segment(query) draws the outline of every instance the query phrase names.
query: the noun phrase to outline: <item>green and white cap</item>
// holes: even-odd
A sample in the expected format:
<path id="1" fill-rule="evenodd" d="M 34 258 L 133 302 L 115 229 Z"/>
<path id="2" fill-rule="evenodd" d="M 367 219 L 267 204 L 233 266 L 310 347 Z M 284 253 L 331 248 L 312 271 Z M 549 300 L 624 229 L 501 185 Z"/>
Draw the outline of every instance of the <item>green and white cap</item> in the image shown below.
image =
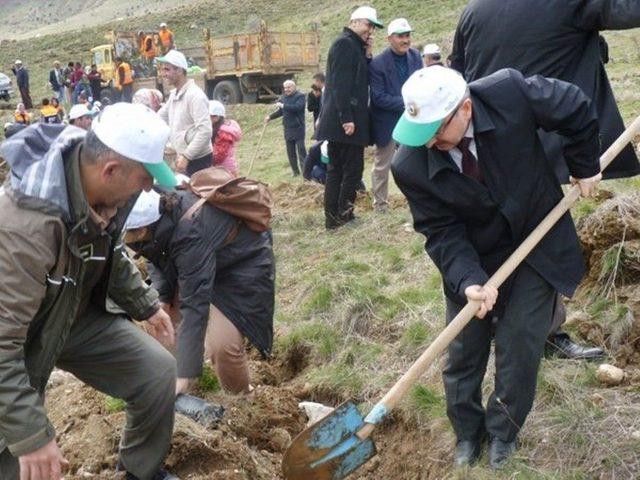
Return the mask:
<path id="1" fill-rule="evenodd" d="M 393 20 L 389 23 L 387 31 L 388 31 L 388 36 L 395 34 L 401 35 L 407 33 L 412 32 L 412 29 L 408 22 L 405 18 L 398 18 Z"/>
<path id="2" fill-rule="evenodd" d="M 351 15 L 350 20 L 359 20 L 363 19 L 367 20 L 372 23 L 375 27 L 379 28 L 383 28 L 384 26 L 377 18 L 377 13 L 375 9 L 371 7 L 367 6 L 363 6 L 357 8 Z"/>
<path id="3" fill-rule="evenodd" d="M 401 144 L 415 147 L 424 145 L 432 139 L 442 124 L 443 120 L 455 110 L 464 97 L 467 87 L 467 83 L 459 73 L 452 69 L 440 66 L 432 66 L 414 72 L 405 83 L 402 88 L 402 95 L 405 106 L 405 111 L 396 125 L 393 132 L 393 139 Z"/>
<path id="4" fill-rule="evenodd" d="M 94 120 L 92 126 L 93 131 L 103 144 L 115 152 L 131 160 L 142 163 L 146 170 L 161 186 L 170 187 L 176 186 L 177 182 L 175 176 L 170 168 L 163 160 L 164 148 L 169 136 L 170 130 L 167 124 L 161 119 L 159 115 L 144 105 L 121 102 L 105 107 L 102 111 Z"/>

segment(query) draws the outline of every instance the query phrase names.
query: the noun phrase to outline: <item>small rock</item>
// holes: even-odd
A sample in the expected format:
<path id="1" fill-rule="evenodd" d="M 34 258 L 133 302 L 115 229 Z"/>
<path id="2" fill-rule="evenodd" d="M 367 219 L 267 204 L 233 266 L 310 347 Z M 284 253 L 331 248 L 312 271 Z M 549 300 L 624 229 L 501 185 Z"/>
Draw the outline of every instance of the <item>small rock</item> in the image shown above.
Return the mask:
<path id="1" fill-rule="evenodd" d="M 269 444 L 275 452 L 283 452 L 287 449 L 291 442 L 291 437 L 287 430 L 280 428 L 276 428 L 272 430 L 270 439 Z"/>
<path id="2" fill-rule="evenodd" d="M 299 403 L 298 406 L 300 409 L 304 410 L 309 420 L 307 424 L 307 427 L 316 423 L 331 413 L 335 409 L 332 407 L 326 406 L 320 403 L 304 401 Z"/>
<path id="3" fill-rule="evenodd" d="M 404 232 L 410 233 L 414 232 L 413 224 L 408 222 L 403 225 Z"/>
<path id="4" fill-rule="evenodd" d="M 640 431 L 633 431 L 631 434 L 632 439 L 639 441 L 640 441 Z"/>
<path id="5" fill-rule="evenodd" d="M 597 393 L 594 393 L 590 398 L 593 404 L 597 406 L 602 406 L 605 404 L 605 400 L 603 396 Z"/>
<path id="6" fill-rule="evenodd" d="M 614 386 L 620 384 L 624 379 L 624 371 L 621 369 L 612 365 L 606 364 L 601 364 L 598 368 L 596 372 L 596 378 L 602 383 L 610 386 Z"/>

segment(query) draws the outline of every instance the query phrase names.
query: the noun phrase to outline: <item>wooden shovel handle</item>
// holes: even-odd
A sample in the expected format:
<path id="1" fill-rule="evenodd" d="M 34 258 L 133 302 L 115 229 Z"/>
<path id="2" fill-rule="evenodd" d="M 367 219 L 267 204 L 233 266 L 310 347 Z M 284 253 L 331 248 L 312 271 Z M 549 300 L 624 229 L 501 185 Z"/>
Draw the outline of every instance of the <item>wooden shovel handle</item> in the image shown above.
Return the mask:
<path id="1" fill-rule="evenodd" d="M 254 163 L 258 155 L 265 131 L 267 127 L 267 123 L 264 123 L 259 138 L 259 140 L 255 148 L 254 152 L 249 168 L 247 172 L 246 177 L 249 177 L 251 173 Z"/>
<path id="2" fill-rule="evenodd" d="M 447 326 L 433 342 L 372 410 L 365 422 L 372 421 L 364 426 L 356 435 L 362 440 L 369 436 L 375 427 L 375 423 L 393 409 L 410 388 L 469 322 L 474 317 L 480 306 L 480 302 L 469 302 Z M 578 199 L 580 195 L 579 185 L 572 186 L 565 196 L 549 213 L 543 220 L 486 283 L 498 288 L 514 271 L 558 220 L 565 214 Z M 604 170 L 640 130 L 640 118 L 639 116 L 607 150 L 600 158 L 601 170 Z"/>

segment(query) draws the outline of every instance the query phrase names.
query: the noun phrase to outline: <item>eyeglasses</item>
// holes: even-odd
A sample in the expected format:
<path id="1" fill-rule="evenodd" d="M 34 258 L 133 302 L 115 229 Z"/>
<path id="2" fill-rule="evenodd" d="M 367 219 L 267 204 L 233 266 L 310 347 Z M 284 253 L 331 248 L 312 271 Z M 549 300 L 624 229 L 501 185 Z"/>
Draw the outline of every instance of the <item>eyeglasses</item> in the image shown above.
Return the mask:
<path id="1" fill-rule="evenodd" d="M 443 133 L 457 114 L 458 110 L 462 104 L 461 102 L 453 111 L 450 115 L 449 119 L 439 127 L 433 137 L 434 138 Z"/>

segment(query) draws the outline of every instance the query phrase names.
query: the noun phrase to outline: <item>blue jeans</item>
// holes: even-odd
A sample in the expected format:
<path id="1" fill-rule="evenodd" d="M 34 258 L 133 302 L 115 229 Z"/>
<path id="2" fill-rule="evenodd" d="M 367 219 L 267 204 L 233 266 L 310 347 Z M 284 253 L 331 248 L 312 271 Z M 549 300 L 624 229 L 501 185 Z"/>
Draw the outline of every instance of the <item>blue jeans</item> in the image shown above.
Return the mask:
<path id="1" fill-rule="evenodd" d="M 72 94 L 72 104 L 76 105 L 78 101 L 78 97 L 81 92 L 84 92 L 87 98 L 92 96 L 92 93 L 89 85 L 86 85 L 81 83 L 77 83 Z"/>

